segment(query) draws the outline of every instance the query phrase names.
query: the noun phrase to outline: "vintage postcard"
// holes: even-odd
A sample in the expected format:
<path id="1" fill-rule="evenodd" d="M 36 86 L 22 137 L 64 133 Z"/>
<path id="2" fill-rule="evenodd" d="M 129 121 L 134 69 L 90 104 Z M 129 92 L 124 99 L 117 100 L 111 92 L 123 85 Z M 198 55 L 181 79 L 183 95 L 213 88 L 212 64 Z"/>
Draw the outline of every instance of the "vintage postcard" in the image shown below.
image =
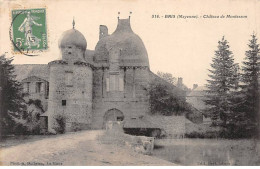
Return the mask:
<path id="1" fill-rule="evenodd" d="M 177 166 L 260 166 L 260 11 L 260 0 L 185 0 L 181 1 L 177 0 L 59 0 L 54 1 L 48 0 L 0 0 L 0 166 Z"/>

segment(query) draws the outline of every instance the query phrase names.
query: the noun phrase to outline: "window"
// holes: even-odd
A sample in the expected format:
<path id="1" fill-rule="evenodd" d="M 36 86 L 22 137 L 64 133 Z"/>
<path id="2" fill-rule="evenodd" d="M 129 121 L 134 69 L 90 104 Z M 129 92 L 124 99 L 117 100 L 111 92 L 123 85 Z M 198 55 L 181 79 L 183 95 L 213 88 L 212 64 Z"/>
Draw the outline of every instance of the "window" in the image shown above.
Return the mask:
<path id="1" fill-rule="evenodd" d="M 117 116 L 117 121 L 123 121 L 124 117 L 122 116 Z"/>
<path id="2" fill-rule="evenodd" d="M 109 78 L 110 82 L 109 84 L 110 88 L 110 91 L 116 91 L 116 75 L 110 75 L 110 80 Z"/>
<path id="3" fill-rule="evenodd" d="M 72 46 L 67 46 L 67 52 L 69 55 L 72 54 Z"/>
<path id="4" fill-rule="evenodd" d="M 44 92 L 44 83 L 41 83 L 40 90 L 40 92 Z"/>
<path id="5" fill-rule="evenodd" d="M 29 85 L 30 87 L 30 82 L 27 82 L 23 84 L 23 89 L 24 93 L 29 93 L 29 88 L 30 90 Z"/>
<path id="6" fill-rule="evenodd" d="M 124 91 L 124 81 L 122 77 L 119 77 L 119 75 L 109 75 L 109 78 L 106 78 L 106 90 L 109 91 Z"/>
<path id="7" fill-rule="evenodd" d="M 66 85 L 68 86 L 72 86 L 73 84 L 73 72 L 71 72 L 67 71 L 66 74 L 66 78 L 65 76 L 66 80 Z"/>
<path id="8" fill-rule="evenodd" d="M 47 82 L 45 86 L 46 91 L 45 92 L 45 98 L 47 99 L 49 95 L 49 83 Z"/>
<path id="9" fill-rule="evenodd" d="M 108 93 L 109 89 L 109 78 L 106 78 L 106 90 Z"/>
<path id="10" fill-rule="evenodd" d="M 39 93 L 43 91 L 45 89 L 43 87 L 43 83 L 41 82 L 36 82 L 36 93 Z"/>
<path id="11" fill-rule="evenodd" d="M 122 77 L 120 77 L 119 80 L 119 91 L 124 91 L 124 81 Z"/>
<path id="12" fill-rule="evenodd" d="M 62 106 L 66 106 L 66 100 L 62 100 Z"/>

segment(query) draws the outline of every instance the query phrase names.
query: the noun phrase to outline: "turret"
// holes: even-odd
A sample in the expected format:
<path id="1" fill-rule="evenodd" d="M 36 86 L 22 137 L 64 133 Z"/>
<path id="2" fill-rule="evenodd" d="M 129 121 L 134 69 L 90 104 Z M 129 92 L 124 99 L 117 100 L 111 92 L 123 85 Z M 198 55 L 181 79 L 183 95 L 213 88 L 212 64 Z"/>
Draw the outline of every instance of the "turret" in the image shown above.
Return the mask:
<path id="1" fill-rule="evenodd" d="M 91 123 L 92 109 L 92 65 L 91 65 L 85 61 L 84 56 L 86 49 L 87 43 L 85 37 L 78 31 L 74 28 L 75 22 L 73 22 L 73 28 L 70 30 L 64 32 L 59 43 L 59 47 L 61 51 L 62 56 L 62 60 L 53 61 L 49 63 L 50 75 L 50 92 L 48 104 L 48 127 L 50 132 L 54 130 L 58 131 L 57 126 L 59 126 L 59 121 L 61 117 L 64 121 L 65 125 L 65 131 L 74 131 L 80 129 L 89 128 Z"/>

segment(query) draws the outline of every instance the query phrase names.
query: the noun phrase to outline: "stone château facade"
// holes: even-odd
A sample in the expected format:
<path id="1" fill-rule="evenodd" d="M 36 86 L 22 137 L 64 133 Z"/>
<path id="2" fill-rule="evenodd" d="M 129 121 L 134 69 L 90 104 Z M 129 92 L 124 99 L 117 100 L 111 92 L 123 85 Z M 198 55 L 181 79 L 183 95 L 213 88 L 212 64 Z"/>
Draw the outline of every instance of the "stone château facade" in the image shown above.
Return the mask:
<path id="1" fill-rule="evenodd" d="M 131 28 L 130 17 L 126 19 L 118 19 L 118 24 L 116 30 L 109 36 L 107 26 L 101 25 L 100 27 L 99 40 L 94 50 L 87 50 L 87 42 L 84 36 L 77 30 L 73 27 L 71 30 L 65 31 L 60 40 L 59 47 L 62 55 L 62 59 L 49 62 L 48 65 L 16 65 L 17 78 L 23 83 L 24 88 L 24 92 L 29 93 L 26 97 L 34 99 L 41 99 L 45 112 L 42 116 L 45 121 L 49 131 L 55 129 L 57 115 L 64 116 L 66 120 L 66 131 L 72 131 L 76 128 L 85 129 L 89 128 L 94 129 L 99 129 L 104 128 L 107 121 L 127 121 L 135 117 L 145 116 L 149 114 L 149 99 L 146 93 L 145 89 L 154 78 L 159 78 L 150 71 L 148 56 L 145 46 L 139 36 L 135 34 Z M 183 91 L 174 86 L 173 89 L 185 95 Z"/>

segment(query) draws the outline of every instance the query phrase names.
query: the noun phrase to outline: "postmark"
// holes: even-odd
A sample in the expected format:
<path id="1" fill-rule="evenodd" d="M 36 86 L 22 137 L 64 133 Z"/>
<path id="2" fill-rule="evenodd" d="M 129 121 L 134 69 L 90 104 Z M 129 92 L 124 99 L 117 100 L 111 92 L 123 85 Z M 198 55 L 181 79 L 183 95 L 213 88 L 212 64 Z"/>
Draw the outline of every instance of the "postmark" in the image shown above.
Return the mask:
<path id="1" fill-rule="evenodd" d="M 29 56 L 35 56 L 40 52 L 46 51 L 48 48 L 47 34 L 46 13 L 46 9 L 44 8 L 38 8 L 34 9 L 16 9 L 11 11 L 12 22 L 10 28 L 10 39 L 12 42 L 13 48 L 13 52 L 16 53 L 20 53 Z"/>

